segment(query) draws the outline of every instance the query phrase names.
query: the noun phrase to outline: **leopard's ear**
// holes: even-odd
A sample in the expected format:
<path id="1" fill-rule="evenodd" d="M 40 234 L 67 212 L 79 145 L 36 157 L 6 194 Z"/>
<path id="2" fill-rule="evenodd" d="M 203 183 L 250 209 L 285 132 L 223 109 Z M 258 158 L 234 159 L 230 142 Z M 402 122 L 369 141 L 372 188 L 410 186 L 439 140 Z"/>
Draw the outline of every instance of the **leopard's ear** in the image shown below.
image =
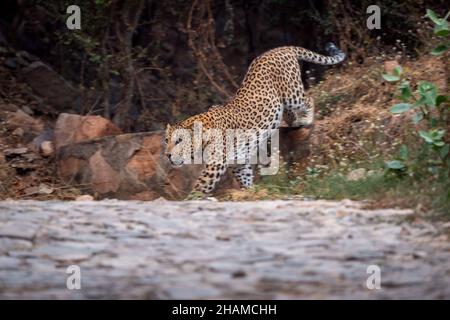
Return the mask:
<path id="1" fill-rule="evenodd" d="M 167 131 L 170 130 L 171 127 L 170 124 L 167 124 L 166 129 Z"/>

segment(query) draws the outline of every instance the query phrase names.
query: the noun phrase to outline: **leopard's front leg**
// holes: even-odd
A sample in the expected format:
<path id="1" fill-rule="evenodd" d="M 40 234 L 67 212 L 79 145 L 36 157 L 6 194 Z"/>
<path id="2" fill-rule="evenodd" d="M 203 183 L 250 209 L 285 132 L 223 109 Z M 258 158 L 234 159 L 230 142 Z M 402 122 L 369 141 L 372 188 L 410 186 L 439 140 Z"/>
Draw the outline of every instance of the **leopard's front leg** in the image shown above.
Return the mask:
<path id="1" fill-rule="evenodd" d="M 221 178 L 225 172 L 227 168 L 226 164 L 207 164 L 201 173 L 194 186 L 194 192 L 200 192 L 206 194 L 212 192 L 216 184 Z"/>

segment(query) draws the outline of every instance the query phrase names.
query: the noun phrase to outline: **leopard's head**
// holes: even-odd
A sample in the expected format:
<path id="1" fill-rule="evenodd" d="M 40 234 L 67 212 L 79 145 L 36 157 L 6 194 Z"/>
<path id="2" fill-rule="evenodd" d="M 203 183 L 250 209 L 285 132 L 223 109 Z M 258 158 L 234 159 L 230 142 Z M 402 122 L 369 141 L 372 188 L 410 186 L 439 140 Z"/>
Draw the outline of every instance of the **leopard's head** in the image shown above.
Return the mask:
<path id="1" fill-rule="evenodd" d="M 183 156 L 183 145 L 187 142 L 185 141 L 190 141 L 190 134 L 186 135 L 186 130 L 179 130 L 184 128 L 178 125 L 173 125 L 167 124 L 165 132 L 165 155 L 172 165 L 176 166 L 180 166 L 184 164 L 185 160 Z"/>
<path id="2" fill-rule="evenodd" d="M 173 125 L 168 124 L 165 131 L 165 155 L 172 165 L 176 166 L 180 166 L 186 163 L 191 163 L 194 159 L 194 155 L 198 155 L 202 157 L 202 153 L 208 145 L 212 143 L 208 130 L 211 126 L 211 121 L 209 111 L 204 113 L 193 116 Z M 219 106 L 214 106 L 211 108 L 219 108 Z"/>
<path id="3" fill-rule="evenodd" d="M 194 155 L 194 132 L 192 123 L 186 120 L 181 122 L 174 125 L 167 124 L 165 132 L 165 155 L 170 162 L 174 166 L 180 166 L 193 159 Z"/>

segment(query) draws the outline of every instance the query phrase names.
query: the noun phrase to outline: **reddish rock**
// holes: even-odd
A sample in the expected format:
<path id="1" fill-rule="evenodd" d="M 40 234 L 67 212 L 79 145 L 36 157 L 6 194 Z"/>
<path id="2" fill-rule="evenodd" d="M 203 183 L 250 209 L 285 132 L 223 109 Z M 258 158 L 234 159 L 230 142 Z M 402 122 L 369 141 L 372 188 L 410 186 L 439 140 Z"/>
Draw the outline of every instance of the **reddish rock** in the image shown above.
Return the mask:
<path id="1" fill-rule="evenodd" d="M 136 179 L 144 181 L 146 179 L 151 177 L 155 174 L 158 164 L 161 144 L 160 143 L 161 136 L 157 135 L 142 138 L 142 145 L 139 151 L 134 154 L 128 162 L 125 169 L 129 171 Z"/>
<path id="2" fill-rule="evenodd" d="M 153 200 L 159 198 L 159 195 L 156 193 L 152 191 L 143 191 L 136 194 L 129 196 L 128 200 L 135 200 L 146 201 Z"/>
<path id="3" fill-rule="evenodd" d="M 24 134 L 24 130 L 21 128 L 17 128 L 11 133 L 15 136 L 22 137 Z"/>
<path id="4" fill-rule="evenodd" d="M 110 192 L 115 192 L 118 190 L 120 183 L 119 176 L 115 170 L 108 163 L 101 154 L 101 150 L 98 150 L 93 156 L 89 158 L 89 166 L 91 169 L 92 175 L 91 180 L 93 190 L 99 193 L 104 194 Z"/>
<path id="5" fill-rule="evenodd" d="M 82 116 L 73 114 L 61 113 L 58 118 L 55 125 L 54 138 L 54 144 L 56 149 L 68 144 L 84 141 L 106 136 L 120 134 L 121 130 L 110 121 L 100 116 Z"/>
<path id="6" fill-rule="evenodd" d="M 15 112 L 19 110 L 19 108 L 18 106 L 14 104 L 8 103 L 7 104 L 1 103 L 0 106 L 0 110 L 10 112 Z"/>
<path id="7" fill-rule="evenodd" d="M 94 199 L 94 197 L 90 195 L 82 195 L 78 196 L 75 200 L 76 201 L 93 201 Z"/>
<path id="8" fill-rule="evenodd" d="M 48 157 L 54 154 L 54 149 L 53 142 L 49 141 L 45 141 L 43 142 L 42 142 L 40 147 L 40 151 L 43 156 Z"/>
<path id="9" fill-rule="evenodd" d="M 58 161 L 58 172 L 63 181 L 64 182 L 70 185 L 77 184 L 77 181 L 83 181 L 86 179 L 82 175 L 84 173 L 90 176 L 90 172 L 83 170 L 83 167 L 86 166 L 86 162 L 78 157 L 68 156 Z"/>
<path id="10" fill-rule="evenodd" d="M 163 132 L 147 132 L 145 133 L 125 134 L 101 138 L 62 146 L 57 152 L 58 173 L 62 181 L 70 185 L 75 185 L 89 193 L 95 194 L 100 198 L 111 198 L 141 200 L 151 200 L 163 197 L 167 199 L 184 199 L 190 192 L 202 168 L 202 165 L 187 165 L 180 167 L 173 167 L 166 159 L 161 156 Z M 224 188 L 233 186 L 226 182 L 233 181 L 231 178 L 219 184 Z"/>

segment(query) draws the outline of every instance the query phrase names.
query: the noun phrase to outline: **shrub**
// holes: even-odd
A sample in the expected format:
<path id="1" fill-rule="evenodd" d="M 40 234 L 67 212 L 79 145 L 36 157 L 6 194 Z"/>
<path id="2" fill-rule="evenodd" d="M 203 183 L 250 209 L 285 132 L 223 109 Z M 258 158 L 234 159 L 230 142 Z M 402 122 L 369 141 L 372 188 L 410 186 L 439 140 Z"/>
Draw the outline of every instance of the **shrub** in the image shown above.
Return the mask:
<path id="1" fill-rule="evenodd" d="M 443 197 L 446 203 L 450 203 L 450 190 L 448 190 L 448 182 L 450 170 L 449 142 L 450 112 L 450 96 L 445 93 L 439 93 L 437 86 L 433 83 L 425 81 L 419 82 L 414 91 L 410 86 L 410 82 L 403 78 L 403 69 L 399 66 L 394 69 L 392 74 L 383 74 L 384 80 L 398 83 L 399 98 L 401 102 L 394 105 L 390 110 L 393 114 L 412 113 L 412 120 L 416 128 L 414 133 L 417 141 L 410 146 L 402 145 L 396 157 L 386 163 L 387 171 L 399 177 L 407 175 L 419 179 L 430 179 L 442 182 L 444 186 L 442 192 L 446 193 Z M 446 59 L 450 48 L 450 28 L 447 20 L 450 15 L 450 11 L 444 18 L 440 18 L 431 10 L 427 10 L 427 16 L 435 24 L 434 33 L 439 40 L 438 44 L 430 53 L 434 55 L 443 55 Z M 412 153 L 409 149 L 415 149 Z"/>

